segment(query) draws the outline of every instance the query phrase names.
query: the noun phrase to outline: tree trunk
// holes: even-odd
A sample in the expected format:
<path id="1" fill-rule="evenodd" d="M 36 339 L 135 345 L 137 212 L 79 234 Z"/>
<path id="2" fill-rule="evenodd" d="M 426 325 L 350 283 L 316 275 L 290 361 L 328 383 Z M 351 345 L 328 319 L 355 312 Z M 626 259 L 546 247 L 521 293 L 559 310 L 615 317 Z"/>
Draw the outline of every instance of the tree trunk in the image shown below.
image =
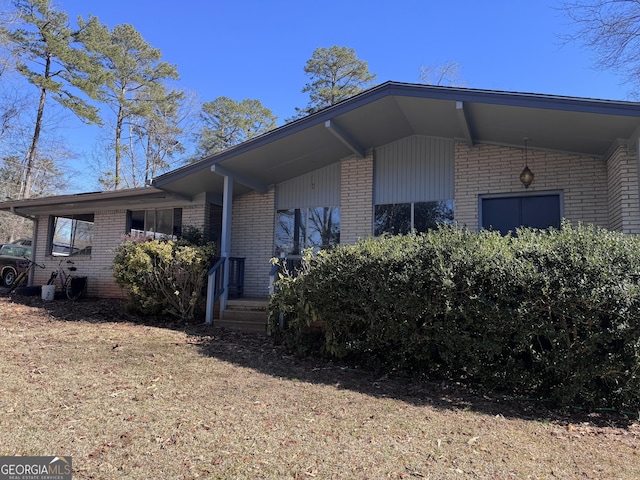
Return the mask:
<path id="1" fill-rule="evenodd" d="M 147 146 L 145 158 L 145 164 L 144 183 L 145 187 L 150 180 L 151 166 L 151 162 L 150 160 L 152 144 L 151 139 L 151 134 L 147 131 Z M 151 174 L 152 179 L 153 174 Z"/>
<path id="2" fill-rule="evenodd" d="M 33 170 L 35 166 L 37 155 L 37 150 L 42 123 L 43 114 L 45 105 L 47 91 L 46 88 L 42 87 L 40 97 L 32 143 L 29 151 L 24 181 L 21 198 L 25 199 L 30 198 L 31 191 L 33 183 Z M 47 57 L 44 77 L 48 79 L 50 70 L 51 58 Z"/>
<path id="3" fill-rule="evenodd" d="M 114 186 L 116 190 L 120 188 L 121 178 L 121 138 L 123 121 L 124 115 L 123 111 L 123 107 L 124 106 L 120 105 L 118 111 L 116 124 L 115 139 L 115 184 Z"/>

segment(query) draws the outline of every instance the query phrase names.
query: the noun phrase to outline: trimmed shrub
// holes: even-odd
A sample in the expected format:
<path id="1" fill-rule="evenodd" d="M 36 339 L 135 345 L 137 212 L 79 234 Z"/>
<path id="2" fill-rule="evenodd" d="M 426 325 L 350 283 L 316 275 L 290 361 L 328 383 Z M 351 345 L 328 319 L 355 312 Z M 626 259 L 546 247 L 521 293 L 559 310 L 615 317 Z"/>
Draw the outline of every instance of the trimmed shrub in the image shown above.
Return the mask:
<path id="1" fill-rule="evenodd" d="M 113 264 L 114 277 L 118 285 L 127 289 L 130 295 L 130 307 L 137 312 L 148 315 L 169 314 L 186 322 L 194 319 L 201 299 L 206 275 L 214 250 L 213 244 L 195 246 L 183 241 L 161 240 L 140 240 L 127 239 L 117 248 Z"/>
<path id="2" fill-rule="evenodd" d="M 495 232 L 473 232 L 448 226 L 425 234 L 370 239 L 304 258 L 305 268 L 299 276 L 282 273 L 270 301 L 271 327 L 277 337 L 299 352 L 328 355 L 387 372 L 408 372 L 428 378 L 461 381 L 483 390 L 550 399 L 559 405 L 608 406 L 630 409 L 640 407 L 639 353 L 640 338 L 638 274 L 640 270 L 640 238 L 595 228 L 564 223 L 560 230 L 519 230 L 515 236 L 502 236 Z M 278 325 L 281 314 L 286 320 L 286 328 L 279 332 Z"/>

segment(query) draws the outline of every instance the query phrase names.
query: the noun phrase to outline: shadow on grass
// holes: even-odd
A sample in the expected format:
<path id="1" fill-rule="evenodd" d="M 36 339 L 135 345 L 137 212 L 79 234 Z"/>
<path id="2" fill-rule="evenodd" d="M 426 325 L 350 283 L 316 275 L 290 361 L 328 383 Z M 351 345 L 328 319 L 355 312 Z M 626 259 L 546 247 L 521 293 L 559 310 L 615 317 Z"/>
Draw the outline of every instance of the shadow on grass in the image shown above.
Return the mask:
<path id="1" fill-rule="evenodd" d="M 605 410 L 588 412 L 577 409 L 552 409 L 545 402 L 509 398 L 498 394 L 492 395 L 474 393 L 462 385 L 443 382 L 430 382 L 417 379 L 380 375 L 331 360 L 315 358 L 300 358 L 290 354 L 265 334 L 246 333 L 233 331 L 201 323 L 188 325 L 162 317 L 142 317 L 126 311 L 124 302 L 111 300 L 96 300 L 88 299 L 75 302 L 64 299 L 48 302 L 42 300 L 38 297 L 12 296 L 12 302 L 45 309 L 51 317 L 63 321 L 80 321 L 92 323 L 106 323 L 110 322 L 127 323 L 169 329 L 186 333 L 203 355 L 279 378 L 332 386 L 338 389 L 350 390 L 379 398 L 392 398 L 419 406 L 430 406 L 438 409 L 467 410 L 489 415 L 557 423 L 566 425 L 587 422 L 595 426 L 625 428 L 633 422 L 623 414 Z"/>
<path id="2" fill-rule="evenodd" d="M 516 399 L 498 394 L 482 394 L 471 391 L 463 385 L 452 382 L 431 382 L 420 379 L 397 376 L 381 375 L 331 360 L 315 358 L 301 358 L 290 354 L 281 346 L 277 345 L 267 336 L 209 327 L 204 334 L 198 333 L 199 347 L 205 355 L 276 377 L 317 384 L 330 385 L 338 389 L 350 390 L 380 398 L 392 398 L 419 406 L 430 406 L 437 409 L 466 410 L 493 416 L 550 422 L 566 425 L 587 422 L 595 426 L 625 428 L 633 423 L 623 414 L 607 410 L 587 412 L 579 409 L 553 409 L 545 402 L 528 399 Z"/>

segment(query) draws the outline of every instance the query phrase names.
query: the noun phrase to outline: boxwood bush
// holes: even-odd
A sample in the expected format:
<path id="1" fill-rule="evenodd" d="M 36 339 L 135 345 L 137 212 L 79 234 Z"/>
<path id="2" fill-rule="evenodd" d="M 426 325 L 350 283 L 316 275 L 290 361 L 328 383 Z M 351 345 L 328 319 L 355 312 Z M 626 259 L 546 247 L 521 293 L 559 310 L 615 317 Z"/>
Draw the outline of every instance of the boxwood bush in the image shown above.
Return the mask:
<path id="1" fill-rule="evenodd" d="M 515 235 L 503 236 L 496 232 L 472 232 L 458 227 L 445 227 L 423 234 L 365 239 L 358 244 L 341 246 L 329 252 L 305 255 L 303 271 L 299 275 L 281 274 L 270 302 L 271 331 L 291 348 L 300 352 L 327 355 L 386 372 L 420 375 L 426 379 L 459 381 L 482 390 L 550 400 L 559 405 L 573 405 L 640 409 L 640 293 L 638 282 L 640 271 L 640 238 L 599 228 L 565 223 L 558 229 L 544 230 L 519 229 Z"/>

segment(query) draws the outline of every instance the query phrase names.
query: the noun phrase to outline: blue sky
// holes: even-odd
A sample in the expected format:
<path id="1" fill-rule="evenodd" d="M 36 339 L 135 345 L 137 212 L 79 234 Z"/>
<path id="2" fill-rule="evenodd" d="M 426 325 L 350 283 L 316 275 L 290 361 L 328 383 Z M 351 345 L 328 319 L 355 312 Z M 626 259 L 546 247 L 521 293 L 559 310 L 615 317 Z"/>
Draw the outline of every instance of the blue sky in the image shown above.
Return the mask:
<path id="1" fill-rule="evenodd" d="M 181 78 L 177 87 L 196 92 L 203 102 L 225 95 L 239 101 L 246 98 L 258 99 L 278 116 L 280 124 L 294 113 L 295 107 L 305 107 L 309 98 L 300 92 L 307 80 L 302 69 L 315 48 L 336 45 L 354 48 L 359 58 L 368 62 L 370 71 L 377 74 L 376 83 L 388 81 L 418 82 L 420 67 L 454 61 L 462 67 L 460 76 L 467 87 L 612 99 L 628 99 L 630 89 L 618 75 L 593 69 L 593 53 L 577 43 L 563 44 L 560 36 L 571 31 L 571 23 L 558 9 L 558 0 L 450 0 L 342 1 L 244 0 L 58 0 L 57 4 L 73 18 L 92 14 L 111 27 L 124 23 L 131 23 L 151 45 L 161 50 L 166 61 L 176 65 Z M 88 139 L 93 134 L 86 132 L 73 137 Z M 77 143 L 76 150 L 87 148 Z"/>
<path id="2" fill-rule="evenodd" d="M 594 70 L 591 52 L 577 44 L 564 45 L 559 36 L 571 30 L 571 24 L 558 9 L 559 1 L 491 0 L 487 1 L 453 0 L 340 1 L 198 0 L 58 0 L 58 4 L 73 18 L 90 13 L 111 27 L 121 23 L 131 23 L 150 44 L 162 51 L 165 60 L 176 65 L 181 76 L 179 87 L 197 92 L 204 102 L 223 95 L 236 99 L 257 98 L 276 114 L 281 122 L 307 103 L 307 96 L 300 92 L 306 81 L 303 68 L 315 48 L 336 45 L 354 48 L 359 58 L 366 61 L 380 83 L 387 80 L 418 82 L 420 66 L 455 61 L 461 65 L 461 77 L 468 87 L 615 99 L 627 99 L 629 86 L 621 84 L 620 76 Z"/>

